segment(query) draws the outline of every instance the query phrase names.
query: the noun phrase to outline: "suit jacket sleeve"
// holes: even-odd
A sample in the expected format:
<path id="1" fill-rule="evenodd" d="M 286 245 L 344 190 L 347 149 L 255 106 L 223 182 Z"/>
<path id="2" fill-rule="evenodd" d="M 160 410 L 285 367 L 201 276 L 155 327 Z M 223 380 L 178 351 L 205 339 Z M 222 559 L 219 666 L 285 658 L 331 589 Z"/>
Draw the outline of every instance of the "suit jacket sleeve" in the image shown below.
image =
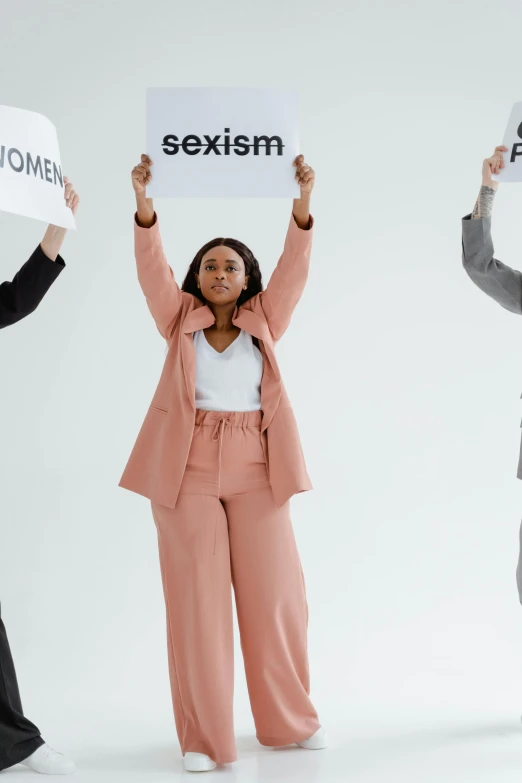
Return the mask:
<path id="1" fill-rule="evenodd" d="M 462 256 L 464 268 L 469 276 L 478 287 L 507 310 L 517 314 L 522 314 L 522 273 L 507 266 L 494 257 L 494 249 L 491 234 L 491 217 L 474 219 L 469 215 L 462 219 Z"/>
<path id="2" fill-rule="evenodd" d="M 314 219 L 310 215 L 310 224 L 308 230 L 299 228 L 292 213 L 282 254 L 265 290 L 260 296 L 263 310 L 273 338 L 276 342 L 280 339 L 288 327 L 294 310 L 302 295 L 307 281 L 309 270 L 313 236 Z"/>
<path id="3" fill-rule="evenodd" d="M 135 253 L 139 283 L 145 296 L 148 307 L 155 321 L 158 330 L 163 337 L 167 339 L 172 331 L 172 327 L 182 304 L 182 293 L 174 277 L 163 250 L 157 215 L 154 224 L 149 228 L 139 227 L 136 214 L 134 223 Z"/>
<path id="4" fill-rule="evenodd" d="M 30 258 L 17 273 L 12 281 L 0 284 L 0 329 L 11 325 L 24 318 L 35 310 L 51 286 L 66 265 L 60 255 L 54 262 L 46 256 L 39 245 Z"/>

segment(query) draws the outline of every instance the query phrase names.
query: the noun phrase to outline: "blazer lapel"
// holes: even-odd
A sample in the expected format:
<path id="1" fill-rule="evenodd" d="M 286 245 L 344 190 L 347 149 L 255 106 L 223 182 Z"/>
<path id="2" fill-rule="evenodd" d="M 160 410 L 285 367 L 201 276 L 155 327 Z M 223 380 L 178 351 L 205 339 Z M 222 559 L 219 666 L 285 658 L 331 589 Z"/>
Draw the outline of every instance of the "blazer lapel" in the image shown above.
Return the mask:
<path id="1" fill-rule="evenodd" d="M 182 329 L 185 334 L 189 333 L 193 333 L 200 330 L 205 329 L 211 326 L 215 323 L 215 318 L 211 310 L 205 304 L 190 311 L 186 316 L 183 323 Z"/>
<path id="2" fill-rule="evenodd" d="M 200 305 L 191 310 L 185 317 L 181 326 L 182 334 L 180 339 L 182 364 L 188 398 L 193 409 L 195 410 L 196 357 L 193 338 L 193 333 L 200 330 L 205 329 L 212 325 L 215 321 L 214 315 L 207 306 Z"/>
<path id="3" fill-rule="evenodd" d="M 264 342 L 271 342 L 271 335 L 266 321 L 256 313 L 242 307 L 235 310 L 232 320 L 234 325 L 260 340 Z M 202 305 L 191 310 L 186 316 L 183 323 L 182 329 L 184 333 L 192 333 L 212 326 L 215 322 L 215 318 L 210 308 L 206 305 Z"/>
<path id="4" fill-rule="evenodd" d="M 233 324 L 242 329 L 252 336 L 265 343 L 271 341 L 270 331 L 265 320 L 256 313 L 243 307 L 237 310 L 233 318 Z"/>
<path id="5" fill-rule="evenodd" d="M 280 372 L 271 343 L 260 342 L 260 345 L 264 360 L 264 368 L 261 388 L 262 406 L 262 410 L 263 414 L 261 431 L 264 432 L 268 428 L 279 405 L 281 396 L 282 384 Z"/>

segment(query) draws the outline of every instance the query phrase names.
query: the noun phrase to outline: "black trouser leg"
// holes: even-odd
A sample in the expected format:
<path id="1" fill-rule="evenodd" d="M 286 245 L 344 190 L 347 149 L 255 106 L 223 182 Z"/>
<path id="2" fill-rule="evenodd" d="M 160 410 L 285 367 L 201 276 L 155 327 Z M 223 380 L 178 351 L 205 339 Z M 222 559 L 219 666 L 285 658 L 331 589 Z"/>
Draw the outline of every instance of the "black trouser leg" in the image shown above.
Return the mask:
<path id="1" fill-rule="evenodd" d="M 0 614 L 0 770 L 7 768 L 24 760 L 38 749 L 44 742 L 37 727 L 24 716 L 16 676 L 14 665 L 10 650 L 5 627 Z"/>

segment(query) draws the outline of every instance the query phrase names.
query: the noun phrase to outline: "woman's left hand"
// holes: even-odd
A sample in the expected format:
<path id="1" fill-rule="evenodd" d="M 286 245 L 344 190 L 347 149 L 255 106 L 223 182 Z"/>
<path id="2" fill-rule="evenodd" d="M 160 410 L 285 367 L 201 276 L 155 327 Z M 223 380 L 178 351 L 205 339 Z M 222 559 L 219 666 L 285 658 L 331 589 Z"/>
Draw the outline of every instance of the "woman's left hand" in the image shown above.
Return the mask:
<path id="1" fill-rule="evenodd" d="M 64 195 L 66 206 L 72 210 L 73 216 L 75 216 L 80 202 L 80 198 L 74 189 L 72 184 L 67 177 L 64 177 L 65 190 Z"/>
<path id="2" fill-rule="evenodd" d="M 315 171 L 306 163 L 303 155 L 299 155 L 295 160 L 293 165 L 296 167 L 296 179 L 300 185 L 301 195 L 301 199 L 309 198 L 309 199 L 315 183 Z"/>

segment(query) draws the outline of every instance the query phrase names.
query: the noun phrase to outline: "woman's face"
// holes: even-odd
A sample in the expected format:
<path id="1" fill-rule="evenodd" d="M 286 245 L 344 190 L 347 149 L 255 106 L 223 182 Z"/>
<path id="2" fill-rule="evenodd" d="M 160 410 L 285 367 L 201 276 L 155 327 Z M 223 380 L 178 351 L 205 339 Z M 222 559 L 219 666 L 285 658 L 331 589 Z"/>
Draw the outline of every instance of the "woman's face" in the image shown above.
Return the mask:
<path id="1" fill-rule="evenodd" d="M 233 250 L 225 246 L 217 246 L 207 252 L 201 262 L 199 275 L 196 275 L 198 285 L 207 302 L 217 305 L 226 305 L 235 303 L 241 294 L 248 286 L 248 278 L 245 274 L 245 264 L 240 255 Z"/>

